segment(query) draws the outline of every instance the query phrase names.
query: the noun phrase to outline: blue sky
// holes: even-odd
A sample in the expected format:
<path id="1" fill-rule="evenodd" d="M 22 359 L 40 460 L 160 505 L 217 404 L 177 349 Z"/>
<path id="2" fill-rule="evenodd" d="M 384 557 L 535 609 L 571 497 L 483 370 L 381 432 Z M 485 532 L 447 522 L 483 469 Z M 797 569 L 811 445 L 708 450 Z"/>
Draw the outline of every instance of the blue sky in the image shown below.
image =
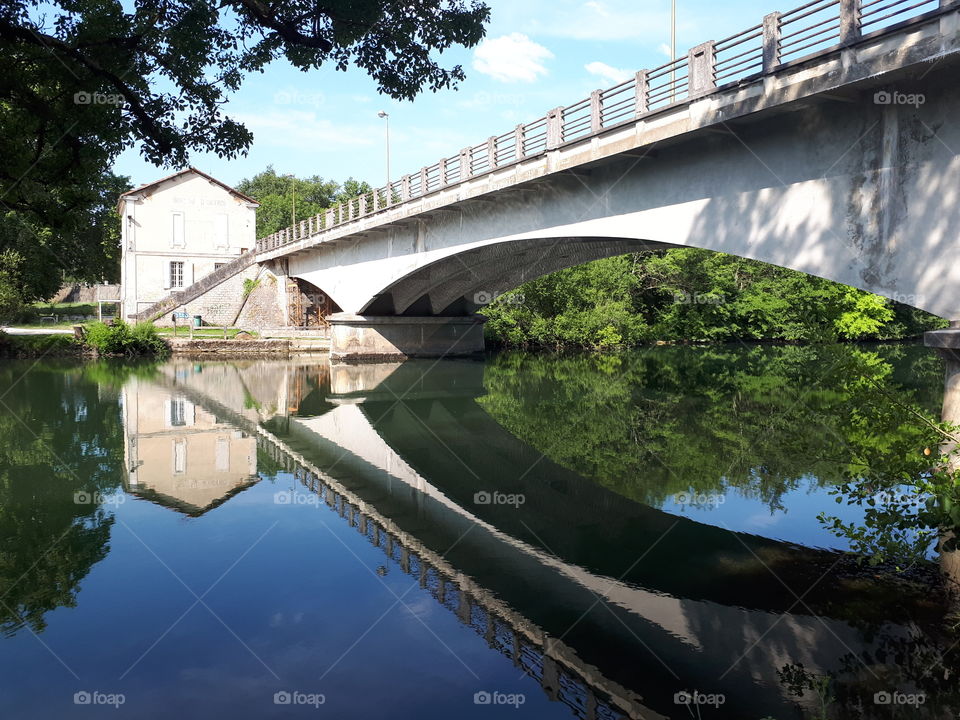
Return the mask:
<path id="1" fill-rule="evenodd" d="M 279 172 L 321 176 L 341 181 L 350 176 L 381 186 L 385 180 L 384 121 L 376 117 L 379 109 L 390 113 L 392 175 L 394 179 L 514 127 L 544 115 L 549 108 L 575 103 L 595 89 L 611 86 L 634 71 L 664 64 L 669 56 L 670 0 L 487 0 L 493 12 L 485 41 L 475 49 L 454 49 L 440 56 L 445 66 L 462 64 L 468 77 L 456 90 L 422 94 L 412 102 L 393 101 L 377 94 L 374 83 L 359 69 L 338 72 L 330 67 L 304 74 L 281 61 L 271 64 L 263 74 L 252 75 L 226 105 L 225 113 L 243 122 L 255 135 L 248 156 L 227 160 L 208 154 L 194 154 L 190 163 L 232 185 L 272 164 Z M 719 40 L 760 22 L 764 14 L 802 4 L 801 0 L 777 8 L 768 0 L 734 0 L 730 2 L 678 0 L 677 53 L 709 39 Z M 136 185 L 170 173 L 143 160 L 135 147 L 119 157 L 114 171 L 131 177 Z"/>

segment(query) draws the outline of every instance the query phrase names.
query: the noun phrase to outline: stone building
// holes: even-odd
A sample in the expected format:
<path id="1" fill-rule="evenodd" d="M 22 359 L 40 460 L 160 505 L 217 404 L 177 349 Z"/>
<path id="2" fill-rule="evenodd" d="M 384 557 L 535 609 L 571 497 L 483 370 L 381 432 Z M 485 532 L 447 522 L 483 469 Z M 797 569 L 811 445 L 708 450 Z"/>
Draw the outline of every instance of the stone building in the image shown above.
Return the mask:
<path id="1" fill-rule="evenodd" d="M 177 290 L 187 287 L 253 247 L 256 239 L 256 201 L 197 169 L 191 167 L 127 192 L 119 197 L 118 208 L 121 218 L 122 259 L 121 264 L 122 316 L 127 319 Z M 243 288 L 237 287 L 234 294 L 239 298 Z"/>

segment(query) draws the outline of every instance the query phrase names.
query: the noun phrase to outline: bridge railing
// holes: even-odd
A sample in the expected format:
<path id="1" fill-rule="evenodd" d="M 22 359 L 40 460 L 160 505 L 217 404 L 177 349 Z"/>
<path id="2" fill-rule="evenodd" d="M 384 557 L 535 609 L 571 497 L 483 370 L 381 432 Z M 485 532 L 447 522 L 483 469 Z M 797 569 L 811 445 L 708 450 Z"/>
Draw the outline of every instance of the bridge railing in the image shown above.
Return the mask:
<path id="1" fill-rule="evenodd" d="M 555 108 L 542 117 L 463 150 L 378 189 L 349 200 L 308 219 L 257 240 L 257 252 L 269 251 L 348 223 L 528 159 L 534 158 L 568 143 L 576 142 L 709 94 L 733 84 L 774 72 L 787 63 L 794 63 L 855 43 L 867 33 L 878 33 L 909 20 L 917 20 L 960 7 L 960 0 L 815 0 L 787 12 L 766 14 L 762 22 L 724 40 L 707 42 L 690 49 L 687 54 L 651 70 L 640 70 L 635 76 L 608 89 L 594 91 L 589 97 L 568 106 Z"/>

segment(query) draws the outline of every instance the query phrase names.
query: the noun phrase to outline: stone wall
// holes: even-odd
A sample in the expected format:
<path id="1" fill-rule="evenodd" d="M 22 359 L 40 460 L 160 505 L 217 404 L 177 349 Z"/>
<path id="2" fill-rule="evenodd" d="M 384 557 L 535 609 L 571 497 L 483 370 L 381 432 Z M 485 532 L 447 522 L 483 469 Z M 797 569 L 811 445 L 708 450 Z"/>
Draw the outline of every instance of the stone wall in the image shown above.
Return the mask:
<path id="1" fill-rule="evenodd" d="M 168 324 L 172 322 L 170 315 L 172 311 L 197 300 L 222 284 L 227 283 L 238 275 L 242 276 L 240 280 L 239 300 L 242 301 L 242 286 L 244 277 L 254 277 L 259 270 L 255 269 L 253 275 L 243 274 L 256 264 L 255 254 L 246 253 L 202 278 L 183 290 L 172 293 L 135 316 L 137 320 L 153 320 L 158 324 Z M 232 284 L 224 292 L 225 297 L 233 298 Z"/>
<path id="2" fill-rule="evenodd" d="M 260 283 L 248 296 L 235 323 L 239 327 L 246 329 L 271 328 L 284 325 L 283 313 L 279 304 L 278 287 L 281 281 L 269 271 L 263 270 L 259 276 Z"/>

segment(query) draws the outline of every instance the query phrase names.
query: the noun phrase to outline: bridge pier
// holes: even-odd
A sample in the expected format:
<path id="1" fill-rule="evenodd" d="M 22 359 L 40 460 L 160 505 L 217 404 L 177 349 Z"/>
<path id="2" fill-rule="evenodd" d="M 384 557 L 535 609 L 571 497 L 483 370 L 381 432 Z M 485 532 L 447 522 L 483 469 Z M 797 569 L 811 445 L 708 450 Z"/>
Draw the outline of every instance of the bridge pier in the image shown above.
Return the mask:
<path id="1" fill-rule="evenodd" d="M 426 357 L 465 356 L 484 351 L 483 324 L 484 320 L 481 316 L 455 317 L 364 316 L 347 313 L 336 313 L 328 317 L 331 327 L 330 359 L 351 362 L 381 361 L 411 357 Z"/>

